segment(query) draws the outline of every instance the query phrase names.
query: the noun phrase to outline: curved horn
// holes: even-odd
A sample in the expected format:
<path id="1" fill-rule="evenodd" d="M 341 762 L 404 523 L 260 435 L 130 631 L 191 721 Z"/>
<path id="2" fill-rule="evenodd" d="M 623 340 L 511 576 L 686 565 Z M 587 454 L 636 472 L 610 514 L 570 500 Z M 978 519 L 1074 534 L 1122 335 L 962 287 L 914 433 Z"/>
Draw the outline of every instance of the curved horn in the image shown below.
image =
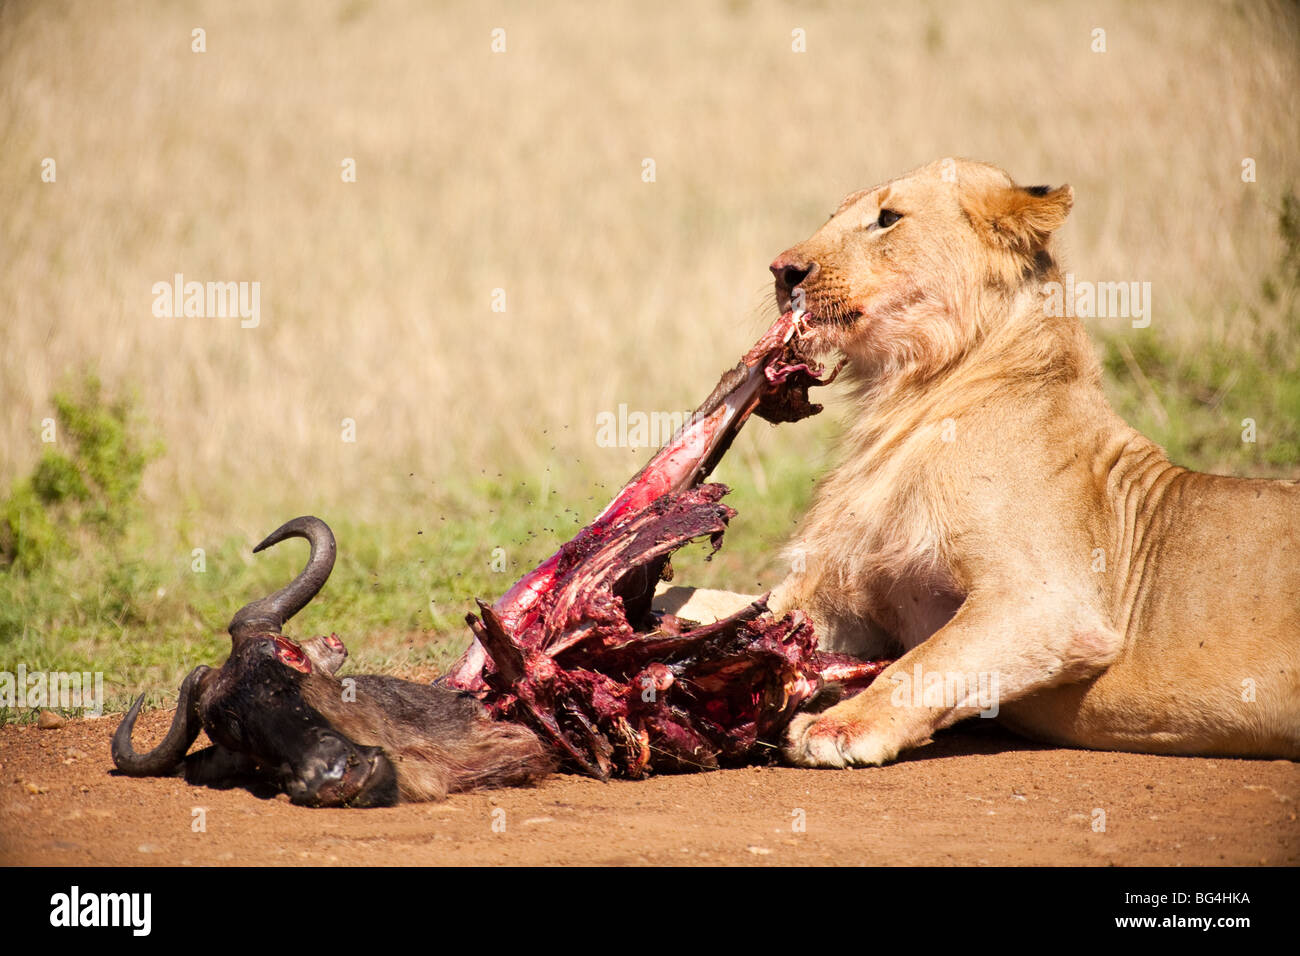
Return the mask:
<path id="1" fill-rule="evenodd" d="M 334 564 L 336 553 L 335 539 L 329 527 L 321 520 L 312 516 L 302 516 L 285 523 L 252 550 L 257 553 L 281 541 L 294 537 L 306 538 L 312 548 L 306 567 L 291 583 L 267 597 L 250 603 L 234 615 L 228 627 L 233 640 L 237 644 L 244 635 L 259 632 L 280 633 L 283 624 L 311 601 L 328 579 Z"/>
<path id="2" fill-rule="evenodd" d="M 178 769 L 201 728 L 199 713 L 199 695 L 195 687 L 211 669 L 201 664 L 188 674 L 180 688 L 176 712 L 171 725 L 163 741 L 148 753 L 140 754 L 135 751 L 132 742 L 132 734 L 144 697 L 143 693 L 136 699 L 115 732 L 111 748 L 113 762 L 120 771 L 129 776 L 167 776 Z"/>

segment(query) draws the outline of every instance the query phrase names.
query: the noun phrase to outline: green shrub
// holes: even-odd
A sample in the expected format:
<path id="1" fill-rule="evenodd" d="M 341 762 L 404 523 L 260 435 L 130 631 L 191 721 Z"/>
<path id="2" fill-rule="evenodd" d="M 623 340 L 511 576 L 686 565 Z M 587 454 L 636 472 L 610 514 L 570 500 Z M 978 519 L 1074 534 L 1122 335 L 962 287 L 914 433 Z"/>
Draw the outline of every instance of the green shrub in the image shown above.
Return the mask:
<path id="1" fill-rule="evenodd" d="M 97 376 L 87 376 L 76 395 L 60 392 L 53 397 L 56 441 L 46 450 L 30 475 L 16 481 L 0 509 L 0 566 L 27 572 L 45 563 L 46 559 L 69 550 L 72 538 L 82 530 L 105 538 L 121 534 L 132 515 L 144 467 L 161 453 L 160 443 L 143 441 L 135 432 L 135 418 L 130 401 L 124 398 L 106 399 Z"/>

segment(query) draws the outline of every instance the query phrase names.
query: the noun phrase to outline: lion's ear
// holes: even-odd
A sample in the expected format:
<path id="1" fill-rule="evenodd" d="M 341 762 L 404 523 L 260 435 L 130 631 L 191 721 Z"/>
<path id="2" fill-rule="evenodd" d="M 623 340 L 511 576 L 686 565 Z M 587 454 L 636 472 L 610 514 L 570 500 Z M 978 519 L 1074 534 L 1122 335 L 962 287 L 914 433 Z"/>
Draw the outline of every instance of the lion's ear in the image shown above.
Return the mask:
<path id="1" fill-rule="evenodd" d="M 1012 186 L 980 191 L 962 198 L 964 210 L 977 231 L 990 243 L 1027 255 L 1032 255 L 1044 247 L 1052 233 L 1065 223 L 1073 203 L 1073 190 L 1068 184 L 1053 189 L 1044 186 L 1028 187 Z"/>

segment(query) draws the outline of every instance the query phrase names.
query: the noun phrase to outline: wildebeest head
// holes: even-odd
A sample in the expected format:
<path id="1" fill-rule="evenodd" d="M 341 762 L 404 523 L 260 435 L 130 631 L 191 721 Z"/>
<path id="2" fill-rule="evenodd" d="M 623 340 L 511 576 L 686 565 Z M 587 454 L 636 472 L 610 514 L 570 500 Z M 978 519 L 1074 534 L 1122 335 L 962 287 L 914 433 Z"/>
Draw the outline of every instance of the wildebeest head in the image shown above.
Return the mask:
<path id="1" fill-rule="evenodd" d="M 113 762 L 121 772 L 133 776 L 160 776 L 183 772 L 192 783 L 216 783 L 231 775 L 263 777 L 284 790 L 296 804 L 370 806 L 396 803 L 398 794 L 395 770 L 381 748 L 354 743 L 306 701 L 303 684 L 319 676 L 304 648 L 281 634 L 282 625 L 315 597 L 330 575 L 336 555 L 335 538 L 326 523 L 306 515 L 284 524 L 253 549 L 257 552 L 292 537 L 306 538 L 312 547 L 306 568 L 287 586 L 242 608 L 229 623 L 233 651 L 220 669 L 197 666 L 181 685 L 176 715 L 164 740 L 149 753 L 136 753 L 130 738 L 144 698 L 137 698 L 116 731 L 112 745 Z M 207 731 L 215 746 L 186 757 L 201 728 Z M 336 638 L 324 648 L 340 662 L 346 653 Z"/>

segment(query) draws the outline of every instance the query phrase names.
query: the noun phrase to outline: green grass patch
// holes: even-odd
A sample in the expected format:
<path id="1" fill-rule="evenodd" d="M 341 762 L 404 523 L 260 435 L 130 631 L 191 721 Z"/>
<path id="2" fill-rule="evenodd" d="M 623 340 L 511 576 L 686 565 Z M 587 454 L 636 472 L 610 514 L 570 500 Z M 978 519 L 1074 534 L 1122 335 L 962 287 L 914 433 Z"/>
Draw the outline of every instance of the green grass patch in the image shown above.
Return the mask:
<path id="1" fill-rule="evenodd" d="M 1295 475 L 1300 462 L 1300 199 L 1290 187 L 1280 197 L 1275 218 L 1281 254 L 1263 279 L 1257 295 L 1218 306 L 1237 316 L 1228 334 L 1175 341 L 1152 328 L 1124 334 L 1112 333 L 1101 338 L 1108 396 L 1116 409 L 1133 426 L 1163 446 L 1173 462 L 1198 470 L 1261 477 Z"/>
<path id="2" fill-rule="evenodd" d="M 1112 335 L 1102 339 L 1108 398 L 1126 421 L 1164 447 L 1173 462 L 1199 470 L 1261 477 L 1293 474 L 1300 461 L 1300 351 L 1294 337 L 1274 336 L 1260 348 L 1225 342 L 1179 346 L 1149 329 L 1127 335 Z"/>

